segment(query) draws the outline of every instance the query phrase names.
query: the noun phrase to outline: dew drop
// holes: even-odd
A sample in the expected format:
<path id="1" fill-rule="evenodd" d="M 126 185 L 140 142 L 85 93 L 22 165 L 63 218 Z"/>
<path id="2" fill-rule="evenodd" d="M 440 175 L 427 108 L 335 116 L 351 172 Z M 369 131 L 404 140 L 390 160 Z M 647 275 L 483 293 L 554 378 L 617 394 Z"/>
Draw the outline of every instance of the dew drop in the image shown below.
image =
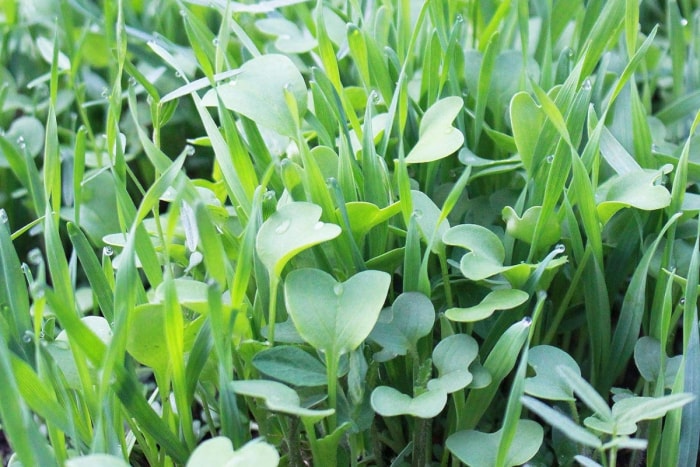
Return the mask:
<path id="1" fill-rule="evenodd" d="M 567 52 L 568 58 L 573 59 L 575 54 L 573 49 L 569 48 Z"/>
<path id="2" fill-rule="evenodd" d="M 114 253 L 113 249 L 109 246 L 105 246 L 103 249 L 103 255 L 107 257 L 111 257 Z"/>
<path id="3" fill-rule="evenodd" d="M 188 144 L 187 146 L 186 144 L 184 151 L 187 157 L 188 156 L 192 156 L 195 154 L 195 150 L 194 146 Z"/>
<path id="4" fill-rule="evenodd" d="M 651 146 L 651 152 L 654 153 L 659 153 L 660 151 L 659 145 L 653 144 Z"/>
<path id="5" fill-rule="evenodd" d="M 267 190 L 263 196 L 264 200 L 267 201 L 275 199 L 275 192 L 272 190 Z"/>
<path id="6" fill-rule="evenodd" d="M 216 232 L 219 234 L 223 234 L 223 229 L 222 231 L 221 227 L 217 226 L 214 228 L 216 228 Z"/>
<path id="7" fill-rule="evenodd" d="M 524 317 L 521 322 L 525 328 L 530 327 L 532 323 L 532 318 L 530 317 Z"/>
<path id="8" fill-rule="evenodd" d="M 23 338 L 22 338 L 25 343 L 29 343 L 32 341 L 33 337 L 31 333 L 32 332 L 27 331 L 23 336 Z"/>
<path id="9" fill-rule="evenodd" d="M 686 18 L 682 18 L 680 21 L 681 26 L 685 27 L 686 26 L 688 25 L 688 20 Z"/>
<path id="10" fill-rule="evenodd" d="M 553 163 L 554 159 L 554 155 L 550 155 L 546 157 L 546 162 L 549 164 Z"/>
<path id="11" fill-rule="evenodd" d="M 103 98 L 107 98 L 109 94 L 109 92 L 107 88 L 106 87 L 102 89 L 101 95 Z"/>
<path id="12" fill-rule="evenodd" d="M 590 91 L 592 88 L 592 84 L 590 79 L 586 79 L 582 84 L 582 89 L 585 91 Z"/>
<path id="13" fill-rule="evenodd" d="M 25 138 L 23 136 L 19 136 L 16 141 L 20 148 L 24 149 L 26 146 Z"/>
<path id="14" fill-rule="evenodd" d="M 422 218 L 423 214 L 423 213 L 420 209 L 416 209 L 413 211 L 413 215 L 418 219 Z"/>
<path id="15" fill-rule="evenodd" d="M 215 47 L 219 45 L 219 39 L 216 37 L 212 39 L 212 43 Z"/>
<path id="16" fill-rule="evenodd" d="M 566 248 L 564 244 L 557 244 L 554 249 L 554 251 L 558 254 L 560 254 L 566 251 Z"/>
<path id="17" fill-rule="evenodd" d="M 8 222 L 9 219 L 7 213 L 4 209 L 0 209 L 0 222 L 4 224 Z"/>
<path id="18" fill-rule="evenodd" d="M 462 15 L 460 14 L 455 17 L 456 23 L 463 23 L 464 21 L 464 19 Z"/>
<path id="19" fill-rule="evenodd" d="M 179 12 L 182 17 L 186 17 L 187 15 L 187 11 L 185 9 L 181 9 Z"/>
<path id="20" fill-rule="evenodd" d="M 283 234 L 288 231 L 291 225 L 291 220 L 285 220 L 275 229 L 275 233 L 279 234 Z"/>
<path id="21" fill-rule="evenodd" d="M 681 305 L 685 305 L 686 301 L 687 300 L 683 297 L 679 300 L 679 304 Z"/>
<path id="22" fill-rule="evenodd" d="M 320 221 L 314 225 L 314 230 L 318 231 L 322 229 L 324 227 L 325 223 Z"/>
<path id="23" fill-rule="evenodd" d="M 372 90 L 369 96 L 372 101 L 374 104 L 378 104 L 380 102 L 380 98 L 379 94 L 376 90 Z"/>
<path id="24" fill-rule="evenodd" d="M 45 339 L 45 333 L 44 331 L 40 331 L 39 337 L 41 338 L 39 339 Z"/>
<path id="25" fill-rule="evenodd" d="M 336 296 L 338 296 L 342 295 L 344 291 L 344 287 L 343 284 L 337 283 L 333 288 L 333 290 Z"/>
<path id="26" fill-rule="evenodd" d="M 133 77 L 129 77 L 128 82 L 131 87 L 135 87 L 138 83 L 136 79 L 132 76 Z"/>
<path id="27" fill-rule="evenodd" d="M 178 71 L 175 72 L 175 77 L 177 78 L 181 78 L 182 76 L 182 74 Z"/>

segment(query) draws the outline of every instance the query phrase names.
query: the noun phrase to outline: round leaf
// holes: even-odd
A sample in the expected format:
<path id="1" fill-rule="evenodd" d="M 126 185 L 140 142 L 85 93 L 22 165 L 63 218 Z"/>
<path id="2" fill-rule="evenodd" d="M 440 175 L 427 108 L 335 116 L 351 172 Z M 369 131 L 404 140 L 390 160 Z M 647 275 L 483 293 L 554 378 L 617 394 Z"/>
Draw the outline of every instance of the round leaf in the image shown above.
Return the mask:
<path id="1" fill-rule="evenodd" d="M 360 272 L 341 284 L 324 271 L 313 269 L 301 269 L 293 271 L 287 276 L 285 284 L 285 300 L 288 312 L 302 338 L 316 349 L 337 357 L 358 347 L 367 337 L 375 325 L 389 289 L 390 275 L 384 272 L 369 270 Z"/>
<path id="2" fill-rule="evenodd" d="M 314 410 L 302 407 L 300 404 L 300 399 L 296 391 L 281 383 L 275 381 L 261 380 L 243 380 L 230 382 L 235 393 L 245 396 L 263 399 L 267 408 L 272 411 L 295 415 L 302 417 L 309 417 L 315 420 L 319 420 L 334 413 L 334 409 L 320 410 Z"/>
<path id="3" fill-rule="evenodd" d="M 325 367 L 320 361 L 298 347 L 292 346 L 279 346 L 263 351 L 255 355 L 252 361 L 253 365 L 262 373 L 272 378 L 294 386 L 314 387 L 327 385 L 327 380 Z"/>
<path id="4" fill-rule="evenodd" d="M 458 458 L 467 465 L 474 467 L 495 467 L 498 450 L 502 435 L 502 429 L 492 433 L 485 433 L 473 430 L 461 431 L 449 436 L 446 442 L 447 448 Z M 510 467 L 523 464 L 530 460 L 537 452 L 542 444 L 544 432 L 541 426 L 532 420 L 518 420 L 516 431 L 503 466 Z"/>
<path id="5" fill-rule="evenodd" d="M 443 339 L 435 348 L 432 355 L 433 359 L 433 363 L 438 370 L 439 377 L 429 381 L 427 387 L 431 390 L 441 390 L 447 393 L 452 393 L 464 388 L 471 383 L 473 376 L 468 368 L 478 355 L 478 345 L 474 338 L 465 334 L 456 334 Z"/>
<path id="6" fill-rule="evenodd" d="M 514 238 L 525 242 L 531 244 L 533 240 L 537 223 L 542 209 L 542 206 L 533 206 L 526 210 L 522 217 L 519 217 L 512 207 L 506 206 L 502 211 L 503 219 L 506 223 L 506 232 Z M 557 242 L 561 237 L 561 231 L 560 224 L 554 216 L 550 216 L 543 230 L 540 238 L 538 238 L 538 245 L 543 248 L 550 246 Z"/>
<path id="7" fill-rule="evenodd" d="M 570 385 L 557 369 L 558 367 L 563 366 L 569 368 L 576 374 L 580 376 L 581 372 L 579 367 L 575 360 L 567 353 L 557 347 L 546 345 L 540 345 L 530 349 L 528 353 L 528 364 L 533 368 L 536 373 L 535 377 L 526 378 L 524 392 L 530 395 L 540 398 L 550 400 L 575 401 L 572 389 Z"/>
<path id="8" fill-rule="evenodd" d="M 207 440 L 203 442 L 195 449 L 187 462 L 186 467 L 208 467 L 212 466 L 243 467 L 253 465 L 257 467 L 276 467 L 279 463 L 279 455 L 274 446 L 262 441 L 254 440 L 247 443 L 237 451 L 234 450 L 230 439 L 223 436 L 219 436 Z"/>
<path id="9" fill-rule="evenodd" d="M 334 224 L 327 224 L 319 221 L 322 211 L 320 206 L 305 202 L 292 202 L 282 207 L 268 218 L 263 224 L 258 232 L 256 240 L 256 250 L 261 260 L 270 272 L 279 278 L 284 267 L 291 258 L 303 250 L 332 239 L 340 235 L 341 231 L 340 227 Z"/>
<path id="10" fill-rule="evenodd" d="M 66 460 L 65 467 L 93 467 L 98 465 L 102 467 L 129 467 L 129 464 L 119 457 L 107 454 L 98 453 L 74 458 Z"/>
<path id="11" fill-rule="evenodd" d="M 658 170 L 651 170 L 635 171 L 614 177 L 599 187 L 596 193 L 596 199 L 601 200 L 597 207 L 598 214 L 602 223 L 606 224 L 615 213 L 624 208 L 631 207 L 643 210 L 655 210 L 667 207 L 671 201 L 671 195 L 665 187 L 655 183 L 673 168 L 669 164 Z"/>
<path id="12" fill-rule="evenodd" d="M 282 135 L 297 138 L 297 122 L 306 109 L 307 89 L 301 73 L 289 58 L 280 54 L 266 54 L 249 60 L 240 68 L 241 72 L 231 82 L 221 85 L 205 94 L 203 101 L 206 106 L 218 106 L 217 92 L 225 107 L 249 118 L 258 124 L 273 129 Z M 285 98 L 285 89 L 293 94 L 299 114 L 293 116 Z"/>

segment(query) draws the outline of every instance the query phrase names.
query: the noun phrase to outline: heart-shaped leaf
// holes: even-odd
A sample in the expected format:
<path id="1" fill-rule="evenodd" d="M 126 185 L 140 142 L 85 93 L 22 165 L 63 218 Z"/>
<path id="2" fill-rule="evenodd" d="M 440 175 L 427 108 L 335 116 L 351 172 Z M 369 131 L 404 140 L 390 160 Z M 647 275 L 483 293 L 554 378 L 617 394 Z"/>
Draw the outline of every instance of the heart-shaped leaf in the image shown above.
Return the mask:
<path id="1" fill-rule="evenodd" d="M 438 253 L 443 245 L 442 239 L 445 234 L 450 228 L 449 222 L 445 219 L 438 225 L 440 217 L 441 211 L 427 195 L 420 191 L 412 190 L 411 195 L 414 216 L 421 232 L 423 238 L 430 247 L 433 252 Z"/>
<path id="2" fill-rule="evenodd" d="M 431 332 L 435 319 L 435 309 L 429 298 L 418 292 L 408 292 L 398 296 L 390 309 L 383 310 L 379 319 L 368 338 L 381 345 L 383 349 L 374 359 L 380 361 L 386 361 L 399 355 L 405 355 L 410 352 L 415 354 L 418 340 Z"/>
<path id="3" fill-rule="evenodd" d="M 107 467 L 129 467 L 129 464 L 119 457 L 107 454 L 99 453 L 72 458 L 65 461 L 65 467 L 92 467 L 96 466 Z"/>
<path id="4" fill-rule="evenodd" d="M 519 217 L 512 207 L 506 206 L 502 212 L 503 219 L 506 223 L 506 232 L 513 237 L 532 245 L 536 227 L 542 208 L 541 206 L 533 206 L 526 210 L 522 217 Z M 543 229 L 541 235 L 538 239 L 538 245 L 543 248 L 549 247 L 561 239 L 561 231 L 560 224 L 554 216 L 550 216 Z"/>
<path id="5" fill-rule="evenodd" d="M 322 213 L 322 208 L 315 204 L 304 202 L 292 202 L 281 207 L 265 221 L 258 232 L 256 239 L 256 250 L 261 261 L 274 276 L 280 277 L 284 267 L 291 258 L 303 250 L 332 239 L 340 235 L 341 231 L 340 227 L 334 224 L 327 224 L 319 220 Z"/>
<path id="6" fill-rule="evenodd" d="M 261 19 L 255 22 L 256 27 L 261 31 L 267 34 L 277 37 L 275 43 L 275 47 L 281 52 L 292 54 L 304 53 L 308 52 L 317 46 L 317 42 L 306 29 L 302 32 L 296 24 L 286 19 L 279 17 L 274 18 L 267 18 Z"/>
<path id="7" fill-rule="evenodd" d="M 446 444 L 447 448 L 458 458 L 467 465 L 474 467 L 495 467 L 503 429 L 491 433 L 485 433 L 473 430 L 460 431 L 448 437 Z M 515 434 L 503 466 L 510 467 L 523 464 L 535 456 L 542 443 L 544 434 L 542 427 L 536 422 L 529 420 L 518 420 Z"/>
<path id="8" fill-rule="evenodd" d="M 320 361 L 298 347 L 292 346 L 276 346 L 256 354 L 252 361 L 253 365 L 262 373 L 270 377 L 285 383 L 301 387 L 312 387 L 323 386 L 327 384 L 325 367 Z"/>
<path id="9" fill-rule="evenodd" d="M 452 96 L 437 101 L 426 111 L 421 122 L 419 132 L 419 140 L 406 157 L 406 163 L 423 163 L 435 161 L 446 157 L 457 151 L 464 142 L 464 137 L 461 131 L 451 125 L 462 110 L 464 106 L 462 98 L 457 96 Z"/>
<path id="10" fill-rule="evenodd" d="M 456 334 L 443 339 L 435 348 L 432 355 L 433 363 L 438 370 L 439 377 L 429 381 L 427 385 L 429 390 L 440 390 L 449 394 L 464 388 L 472 382 L 473 376 L 468 368 L 478 355 L 478 345 L 475 339 L 468 335 L 464 334 Z"/>
<path id="11" fill-rule="evenodd" d="M 429 390 L 414 398 L 404 394 L 391 387 L 385 386 L 379 386 L 372 391 L 371 400 L 372 408 L 380 415 L 387 417 L 402 415 L 408 415 L 420 418 L 428 419 L 437 416 L 445 406 L 447 401 L 447 393 L 441 390 Z"/>
<path id="12" fill-rule="evenodd" d="M 28 116 L 22 116 L 13 121 L 9 128 L 4 135 L 7 141 L 25 151 L 32 157 L 36 157 L 40 152 L 44 143 L 44 127 L 42 123 L 34 117 Z M 0 168 L 9 168 L 9 163 L 1 148 L 0 149 Z"/>
<path id="13" fill-rule="evenodd" d="M 274 446 L 265 442 L 258 440 L 254 440 L 247 443 L 238 450 L 234 450 L 230 439 L 223 436 L 217 436 L 201 443 L 193 452 L 187 462 L 186 467 L 208 467 L 212 466 L 243 467 L 253 465 L 257 467 L 276 467 L 279 463 L 279 455 Z"/>
<path id="14" fill-rule="evenodd" d="M 645 336 L 637 341 L 634 351 L 634 357 L 635 363 L 642 377 L 648 382 L 652 383 L 657 381 L 660 372 L 661 364 L 661 346 L 659 341 L 651 337 Z M 665 373 L 664 378 L 666 387 L 670 388 L 674 381 L 683 359 L 681 355 L 670 358 L 664 355 L 665 361 Z"/>
<path id="15" fill-rule="evenodd" d="M 290 272 L 285 281 L 285 300 L 288 311 L 301 337 L 315 348 L 336 357 L 355 349 L 365 340 L 375 325 L 389 289 L 390 275 L 384 272 L 369 270 L 358 273 L 343 283 L 338 282 L 326 272 L 314 269 L 300 269 Z"/>
<path id="16" fill-rule="evenodd" d="M 275 381 L 263 380 L 239 380 L 230 383 L 235 393 L 240 395 L 263 399 L 267 408 L 272 411 L 279 412 L 302 417 L 308 417 L 313 420 L 319 420 L 334 413 L 334 409 L 320 410 L 315 410 L 302 407 L 300 399 L 296 391 L 281 383 Z"/>
<path id="17" fill-rule="evenodd" d="M 540 345 L 530 349 L 528 353 L 528 364 L 536 371 L 536 376 L 526 378 L 524 392 L 528 394 L 542 399 L 568 401 L 575 401 L 573 391 L 568 383 L 557 369 L 560 366 L 565 366 L 569 368 L 576 374 L 580 376 L 581 372 L 579 367 L 575 360 L 567 353 L 557 347 L 546 345 Z"/>
<path id="18" fill-rule="evenodd" d="M 606 224 L 613 215 L 623 208 L 632 207 L 643 210 L 655 210 L 667 207 L 671 201 L 671 195 L 665 187 L 656 183 L 659 179 L 672 170 L 672 166 L 668 164 L 658 170 L 650 170 L 636 171 L 613 177 L 599 187 L 596 193 L 596 198 L 599 203 L 597 207 L 598 214 L 602 223 Z"/>
<path id="19" fill-rule="evenodd" d="M 524 291 L 516 289 L 498 289 L 491 292 L 478 304 L 474 306 L 465 308 L 453 308 L 449 309 L 445 312 L 445 316 L 452 321 L 463 322 L 476 322 L 488 318 L 496 311 L 512 309 L 521 305 L 529 299 L 529 295 Z"/>
<path id="20" fill-rule="evenodd" d="M 303 77 L 292 61 L 283 54 L 265 54 L 247 61 L 240 69 L 241 73 L 237 75 L 228 83 L 220 85 L 206 93 L 202 100 L 206 106 L 218 106 L 217 92 L 225 107 L 249 118 L 258 124 L 272 129 L 285 136 L 297 138 L 297 122 L 306 109 L 307 97 L 307 90 Z M 299 115 L 292 114 L 285 98 L 285 90 L 289 91 L 295 99 Z"/>
<path id="21" fill-rule="evenodd" d="M 401 205 L 398 201 L 382 209 L 372 203 L 364 202 L 351 202 L 346 204 L 346 208 L 350 224 L 351 229 L 356 241 L 360 241 L 372 228 L 388 220 L 395 215 L 401 212 Z"/>

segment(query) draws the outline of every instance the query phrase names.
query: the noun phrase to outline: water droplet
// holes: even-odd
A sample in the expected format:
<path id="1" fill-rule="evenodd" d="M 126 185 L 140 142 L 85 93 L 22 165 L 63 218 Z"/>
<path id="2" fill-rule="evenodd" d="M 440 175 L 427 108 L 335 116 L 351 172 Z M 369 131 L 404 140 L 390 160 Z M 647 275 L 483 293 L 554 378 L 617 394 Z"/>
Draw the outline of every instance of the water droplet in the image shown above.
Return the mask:
<path id="1" fill-rule="evenodd" d="M 464 22 L 464 19 L 462 15 L 460 14 L 458 14 L 455 19 L 456 21 L 456 23 L 460 23 Z"/>
<path id="2" fill-rule="evenodd" d="M 44 339 L 45 337 L 45 332 L 43 331 L 41 331 L 39 335 L 40 340 L 41 339 Z"/>
<path id="3" fill-rule="evenodd" d="M 103 255 L 107 257 L 111 257 L 114 253 L 114 250 L 109 246 L 105 246 L 103 249 Z"/>
<path id="4" fill-rule="evenodd" d="M 525 328 L 530 327 L 532 323 L 532 318 L 530 317 L 524 317 L 521 322 Z"/>
<path id="5" fill-rule="evenodd" d="M 272 190 L 267 190 L 263 196 L 264 200 L 267 201 L 275 199 L 275 192 Z"/>
<path id="6" fill-rule="evenodd" d="M 33 336 L 31 332 L 27 331 L 23 336 L 23 338 L 22 338 L 25 343 L 29 343 L 32 342 L 33 338 Z"/>
<path id="7" fill-rule="evenodd" d="M 422 218 L 423 214 L 423 213 L 420 209 L 416 209 L 413 211 L 413 215 L 418 219 Z"/>
<path id="8" fill-rule="evenodd" d="M 230 87 L 231 86 L 236 86 L 236 82 L 237 83 L 235 78 L 233 79 L 229 82 Z"/>
<path id="9" fill-rule="evenodd" d="M 379 94 L 376 90 L 372 90 L 369 96 L 373 103 L 375 104 L 379 104 L 380 100 L 380 98 Z"/>
<path id="10" fill-rule="evenodd" d="M 27 146 L 26 145 L 25 139 L 23 136 L 19 136 L 16 141 L 19 147 L 23 149 Z"/>
<path id="11" fill-rule="evenodd" d="M 223 230 L 220 228 L 222 227 L 216 226 L 216 230 L 218 234 L 223 234 Z"/>
<path id="12" fill-rule="evenodd" d="M 546 157 L 546 162 L 549 164 L 553 163 L 554 159 L 554 155 L 550 155 Z"/>
<path id="13" fill-rule="evenodd" d="M 133 87 L 137 86 L 138 83 L 136 79 L 132 76 L 133 77 L 129 77 L 128 82 L 131 87 Z"/>
<path id="14" fill-rule="evenodd" d="M 654 153 L 659 153 L 660 151 L 659 145 L 653 144 L 651 146 L 651 152 Z"/>
<path id="15" fill-rule="evenodd" d="M 107 98 L 109 96 L 109 92 L 108 88 L 104 87 L 101 93 L 101 95 L 103 98 Z"/>
<path id="16" fill-rule="evenodd" d="M 279 234 L 283 234 L 288 231 L 291 225 L 291 220 L 286 219 L 288 220 L 283 221 L 275 230 L 275 233 Z"/>
<path id="17" fill-rule="evenodd" d="M 681 26 L 685 27 L 686 26 L 688 25 L 688 20 L 686 18 L 682 18 L 680 21 Z"/>
<path id="18" fill-rule="evenodd" d="M 583 83 L 582 84 L 582 89 L 585 91 L 590 91 L 592 88 L 592 83 L 590 79 L 585 79 Z"/>
<path id="19" fill-rule="evenodd" d="M 179 12 L 182 17 L 186 17 L 187 15 L 187 10 L 183 9 L 182 8 Z"/>
<path id="20" fill-rule="evenodd" d="M 182 73 L 181 75 L 180 71 L 176 71 L 175 73 L 175 77 L 177 78 L 181 78 L 182 77 Z"/>
<path id="21" fill-rule="evenodd" d="M 685 305 L 686 301 L 685 297 L 683 297 L 679 300 L 679 304 L 681 305 Z"/>
<path id="22" fill-rule="evenodd" d="M 325 224 L 326 223 L 318 221 L 314 226 L 314 230 L 319 231 L 317 230 L 321 230 L 324 226 Z"/>
<path id="23" fill-rule="evenodd" d="M 36 265 L 41 264 L 43 261 L 43 257 L 41 252 L 38 248 L 34 248 L 28 252 L 27 258 L 30 263 Z"/>
<path id="24" fill-rule="evenodd" d="M 187 156 L 192 156 L 195 154 L 195 150 L 194 146 L 188 144 L 187 146 L 186 144 L 184 151 Z"/>
<path id="25" fill-rule="evenodd" d="M 220 41 L 218 41 L 220 40 L 216 37 L 212 39 L 212 44 L 216 47 L 218 46 Z"/>
<path id="26" fill-rule="evenodd" d="M 4 223 L 3 224 L 8 222 L 9 219 L 7 213 L 4 209 L 0 209 L 0 222 Z"/>
<path id="27" fill-rule="evenodd" d="M 336 296 L 338 296 L 342 295 L 344 291 L 344 287 L 343 284 L 339 283 L 333 287 L 333 290 Z"/>
<path id="28" fill-rule="evenodd" d="M 567 52 L 567 54 L 568 58 L 573 59 L 575 54 L 573 49 L 569 48 Z"/>
<path id="29" fill-rule="evenodd" d="M 564 244 L 557 244 L 554 249 L 554 251 L 558 254 L 560 254 L 566 251 L 566 248 Z"/>

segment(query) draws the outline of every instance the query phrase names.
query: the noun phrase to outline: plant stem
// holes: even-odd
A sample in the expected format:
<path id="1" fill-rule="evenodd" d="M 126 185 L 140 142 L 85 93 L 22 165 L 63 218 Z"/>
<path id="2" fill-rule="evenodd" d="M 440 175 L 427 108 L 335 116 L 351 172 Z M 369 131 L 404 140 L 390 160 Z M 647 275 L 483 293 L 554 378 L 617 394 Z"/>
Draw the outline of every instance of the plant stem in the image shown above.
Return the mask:
<path id="1" fill-rule="evenodd" d="M 412 467 L 425 467 L 428 463 L 428 435 L 430 423 L 429 419 L 416 418 L 414 429 L 413 454 L 412 459 Z"/>
<path id="2" fill-rule="evenodd" d="M 268 339 L 270 346 L 274 346 L 275 334 L 276 310 L 277 304 L 277 297 L 279 282 L 279 278 L 273 274 L 270 277 L 270 295 L 269 304 L 268 327 Z"/>
<path id="3" fill-rule="evenodd" d="M 296 416 L 289 416 L 288 418 L 287 443 L 289 455 L 289 467 L 303 467 L 304 463 L 301 454 L 301 449 L 299 441 L 299 418 Z"/>
<path id="4" fill-rule="evenodd" d="M 330 408 L 336 411 L 336 413 L 334 413 L 328 417 L 328 433 L 331 434 L 337 427 L 337 385 L 338 359 L 333 351 L 332 353 L 326 353 L 326 363 L 328 392 L 328 404 Z"/>

